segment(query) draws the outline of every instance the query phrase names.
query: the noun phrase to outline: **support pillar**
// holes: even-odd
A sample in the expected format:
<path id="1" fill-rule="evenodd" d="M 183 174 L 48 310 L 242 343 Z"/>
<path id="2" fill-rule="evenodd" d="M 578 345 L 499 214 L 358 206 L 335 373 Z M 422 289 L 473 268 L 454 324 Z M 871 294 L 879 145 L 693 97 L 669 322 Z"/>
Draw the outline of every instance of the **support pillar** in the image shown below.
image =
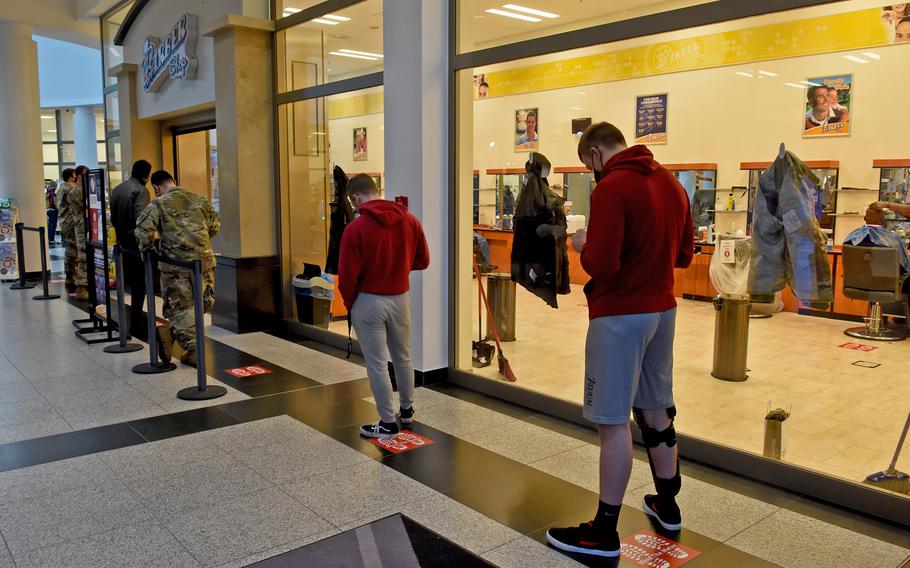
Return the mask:
<path id="1" fill-rule="evenodd" d="M 385 139 L 385 170 L 390 200 L 400 195 L 408 197 L 409 210 L 421 220 L 430 249 L 430 269 L 411 275 L 412 355 L 419 382 L 435 382 L 448 368 L 450 263 L 449 254 L 449 114 L 448 110 L 449 82 L 447 2 L 443 0 L 397 0 L 384 3 L 383 16 Z"/>
<path id="2" fill-rule="evenodd" d="M 75 156 L 77 165 L 85 165 L 91 169 L 96 169 L 98 166 L 97 153 L 97 136 L 96 131 L 95 116 L 91 107 L 87 106 L 80 106 L 75 108 L 74 117 Z"/>
<path id="3" fill-rule="evenodd" d="M 40 112 L 37 47 L 32 38 L 32 27 L 16 22 L 0 21 L 0 118 L 0 173 L 0 197 L 11 197 L 19 209 L 20 219 L 25 225 L 35 227 L 47 226 L 46 211 L 43 190 L 43 167 Z M 29 234 L 25 240 L 26 269 L 34 273 L 40 273 L 41 259 L 38 239 Z"/>
<path id="4" fill-rule="evenodd" d="M 121 151 L 122 164 L 125 178 L 130 170 L 133 163 L 140 159 L 144 159 L 152 163 L 153 171 L 161 167 L 161 134 L 158 121 L 140 119 L 138 115 L 138 107 L 136 94 L 138 88 L 137 65 L 126 63 L 113 67 L 108 71 L 109 75 L 117 78 Z"/>

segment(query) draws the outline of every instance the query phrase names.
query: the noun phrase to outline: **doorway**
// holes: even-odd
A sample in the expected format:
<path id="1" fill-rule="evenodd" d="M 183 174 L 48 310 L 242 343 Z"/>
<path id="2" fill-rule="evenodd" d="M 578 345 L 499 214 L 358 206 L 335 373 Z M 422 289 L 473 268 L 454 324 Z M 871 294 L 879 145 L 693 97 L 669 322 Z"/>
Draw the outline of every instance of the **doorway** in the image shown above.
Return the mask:
<path id="1" fill-rule="evenodd" d="M 208 198 L 216 212 L 220 212 L 220 196 L 218 180 L 218 154 L 217 131 L 214 124 L 211 124 L 188 129 L 174 131 L 174 150 L 175 176 L 178 184 L 189 191 Z"/>

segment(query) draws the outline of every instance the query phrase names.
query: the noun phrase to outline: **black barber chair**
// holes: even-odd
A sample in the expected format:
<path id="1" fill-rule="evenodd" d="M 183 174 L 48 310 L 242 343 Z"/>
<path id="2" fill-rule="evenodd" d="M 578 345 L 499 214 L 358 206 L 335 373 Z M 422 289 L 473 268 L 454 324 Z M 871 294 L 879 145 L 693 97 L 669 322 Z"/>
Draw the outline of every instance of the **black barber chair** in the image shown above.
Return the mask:
<path id="1" fill-rule="evenodd" d="M 861 339 L 877 341 L 901 341 L 907 338 L 905 331 L 890 329 L 884 325 L 882 317 L 882 304 L 901 303 L 904 317 L 907 317 L 907 303 L 901 292 L 907 275 L 901 274 L 899 250 L 892 248 L 843 245 L 842 258 L 844 265 L 844 274 L 843 290 L 845 296 L 852 299 L 867 301 L 871 303 L 869 317 L 865 318 L 866 325 L 845 330 L 846 335 Z"/>

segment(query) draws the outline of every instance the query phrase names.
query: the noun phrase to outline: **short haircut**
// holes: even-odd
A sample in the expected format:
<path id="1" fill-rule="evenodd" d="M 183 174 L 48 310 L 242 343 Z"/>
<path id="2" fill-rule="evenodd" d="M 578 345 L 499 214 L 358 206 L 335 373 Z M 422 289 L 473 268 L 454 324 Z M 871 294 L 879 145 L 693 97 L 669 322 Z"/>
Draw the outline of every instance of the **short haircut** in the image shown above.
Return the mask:
<path id="1" fill-rule="evenodd" d="M 810 87 L 807 93 L 807 99 L 810 103 L 814 102 L 815 93 L 819 89 L 824 89 L 826 92 L 828 89 L 828 87 L 824 85 L 818 85 Z"/>
<path id="2" fill-rule="evenodd" d="M 624 137 L 620 130 L 615 126 L 606 122 L 601 122 L 590 125 L 586 128 L 581 137 L 578 144 L 578 154 L 579 158 L 583 158 L 590 157 L 592 148 L 599 146 L 610 148 L 617 146 L 626 146 L 626 142 Z"/>
<path id="3" fill-rule="evenodd" d="M 354 176 L 349 180 L 347 187 L 347 191 L 351 194 L 363 195 L 370 196 L 379 194 L 379 191 L 372 177 L 366 174 L 362 173 Z"/>
<path id="4" fill-rule="evenodd" d="M 528 111 L 526 115 L 526 120 L 529 118 L 534 117 L 536 121 L 538 119 L 537 112 L 533 110 L 530 111 Z"/>
<path id="5" fill-rule="evenodd" d="M 72 178 L 77 176 L 76 170 L 73 168 L 65 168 L 61 173 L 61 178 L 66 182 Z"/>
<path id="6" fill-rule="evenodd" d="M 907 16 L 898 21 L 895 25 L 895 27 L 905 23 L 910 24 L 910 16 Z"/>
<path id="7" fill-rule="evenodd" d="M 77 175 L 81 175 L 82 176 L 87 175 L 90 171 L 90 170 L 87 166 L 83 165 L 80 165 L 76 167 L 75 171 Z"/>
<path id="8" fill-rule="evenodd" d="M 133 163 L 131 170 L 131 177 L 136 179 L 143 180 L 149 179 L 152 170 L 152 166 L 147 160 L 139 160 Z"/>
<path id="9" fill-rule="evenodd" d="M 489 84 L 486 82 L 481 82 L 478 88 L 482 88 L 484 87 L 488 89 L 489 89 Z"/>
<path id="10" fill-rule="evenodd" d="M 151 175 L 151 184 L 156 186 L 161 185 L 168 181 L 176 183 L 172 175 L 168 172 L 164 170 L 158 170 Z"/>

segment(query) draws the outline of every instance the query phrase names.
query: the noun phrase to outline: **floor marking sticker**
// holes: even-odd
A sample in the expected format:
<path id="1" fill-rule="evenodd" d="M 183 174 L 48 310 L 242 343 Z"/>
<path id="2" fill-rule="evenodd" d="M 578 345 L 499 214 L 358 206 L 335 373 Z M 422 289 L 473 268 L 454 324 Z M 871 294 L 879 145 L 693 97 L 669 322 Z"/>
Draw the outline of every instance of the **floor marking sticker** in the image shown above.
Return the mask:
<path id="1" fill-rule="evenodd" d="M 650 531 L 643 530 L 625 537 L 621 542 L 622 559 L 632 565 L 650 568 L 676 568 L 682 566 L 700 555 L 700 552 L 685 546 L 673 540 Z"/>
<path id="2" fill-rule="evenodd" d="M 858 360 L 860 361 L 853 362 L 851 365 L 866 368 L 876 368 L 882 365 L 874 362 Z"/>
<path id="3" fill-rule="evenodd" d="M 408 430 L 404 430 L 394 437 L 384 438 L 374 438 L 370 439 L 371 443 L 381 448 L 397 454 L 420 448 L 434 443 L 431 439 L 423 437 Z"/>
<path id="4" fill-rule="evenodd" d="M 248 366 L 244 367 L 231 369 L 227 369 L 226 372 L 231 375 L 238 378 L 244 378 L 261 375 L 272 373 L 272 371 L 262 366 Z"/>
<path id="5" fill-rule="evenodd" d="M 865 352 L 869 352 L 874 350 L 878 348 L 874 346 L 857 343 L 848 342 L 843 344 L 839 345 L 839 347 L 847 349 L 855 350 Z"/>

